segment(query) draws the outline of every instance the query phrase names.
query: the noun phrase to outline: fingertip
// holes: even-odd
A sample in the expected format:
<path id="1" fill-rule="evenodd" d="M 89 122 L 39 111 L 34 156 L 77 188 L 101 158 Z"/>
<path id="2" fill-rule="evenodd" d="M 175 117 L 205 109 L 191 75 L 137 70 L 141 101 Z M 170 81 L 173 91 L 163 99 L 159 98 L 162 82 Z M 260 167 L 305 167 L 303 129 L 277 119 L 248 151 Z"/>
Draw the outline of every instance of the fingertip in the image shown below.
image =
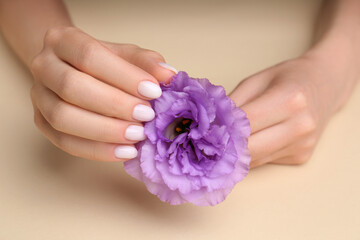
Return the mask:
<path id="1" fill-rule="evenodd" d="M 138 152 L 136 148 L 134 146 L 130 145 L 118 145 L 120 146 L 116 146 L 114 150 L 114 154 L 116 158 L 116 159 L 125 161 L 131 159 L 135 158 L 137 156 Z"/>
<path id="2" fill-rule="evenodd" d="M 137 104 L 133 109 L 132 115 L 133 119 L 138 121 L 145 122 L 153 120 L 155 116 L 155 113 L 153 109 L 149 106 L 142 104 Z"/>
<path id="3" fill-rule="evenodd" d="M 171 71 L 176 74 L 178 73 L 177 69 L 172 66 L 171 65 L 164 62 L 159 62 L 158 64 L 162 67 L 166 69 Z"/>
<path id="4" fill-rule="evenodd" d="M 177 74 L 178 73 L 177 69 L 172 66 L 171 65 L 164 62 L 159 62 L 158 65 L 154 74 L 156 78 L 157 78 L 159 82 L 169 83 L 173 76 Z"/>
<path id="5" fill-rule="evenodd" d="M 162 95 L 162 91 L 159 85 L 159 83 L 157 83 L 150 81 L 143 81 L 138 84 L 138 93 L 142 96 L 151 99 L 155 99 L 161 96 Z"/>

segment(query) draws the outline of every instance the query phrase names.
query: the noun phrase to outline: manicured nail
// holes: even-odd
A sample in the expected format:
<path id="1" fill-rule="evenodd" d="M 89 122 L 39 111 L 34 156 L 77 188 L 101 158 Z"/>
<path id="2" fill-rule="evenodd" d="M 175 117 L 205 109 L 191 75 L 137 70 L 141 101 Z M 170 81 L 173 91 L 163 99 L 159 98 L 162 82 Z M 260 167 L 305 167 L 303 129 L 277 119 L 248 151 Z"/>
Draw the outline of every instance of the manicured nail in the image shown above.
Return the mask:
<path id="1" fill-rule="evenodd" d="M 161 96 L 162 92 L 161 88 L 156 84 L 150 81 L 143 81 L 139 83 L 138 88 L 138 92 L 142 95 L 148 98 L 155 99 L 153 98 L 157 98 Z"/>
<path id="2" fill-rule="evenodd" d="M 170 65 L 166 63 L 161 62 L 157 64 L 159 64 L 159 65 L 169 70 L 174 72 L 176 75 L 178 73 L 177 69 Z"/>
<path id="3" fill-rule="evenodd" d="M 137 155 L 137 151 L 135 147 L 129 146 L 118 146 L 117 148 L 116 146 L 114 153 L 117 158 L 124 159 L 131 159 L 136 157 Z"/>
<path id="4" fill-rule="evenodd" d="M 144 133 L 144 127 L 136 125 L 131 125 L 129 126 L 128 126 L 125 132 L 125 138 L 129 140 L 136 141 L 144 140 L 146 137 Z"/>
<path id="5" fill-rule="evenodd" d="M 133 113 L 132 115 L 134 119 L 141 121 L 150 121 L 155 118 L 155 113 L 153 109 L 152 108 L 142 104 L 139 104 L 134 107 Z"/>

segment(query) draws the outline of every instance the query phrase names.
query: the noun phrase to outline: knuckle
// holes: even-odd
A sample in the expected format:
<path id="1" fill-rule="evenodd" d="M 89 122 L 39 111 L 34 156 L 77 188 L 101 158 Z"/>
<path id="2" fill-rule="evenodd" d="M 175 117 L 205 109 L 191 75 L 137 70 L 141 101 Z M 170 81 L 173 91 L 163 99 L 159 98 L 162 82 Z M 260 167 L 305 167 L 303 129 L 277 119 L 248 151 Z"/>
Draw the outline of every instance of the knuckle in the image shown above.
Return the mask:
<path id="1" fill-rule="evenodd" d="M 66 33 L 71 33 L 79 30 L 74 27 L 70 27 L 58 26 L 57 27 L 53 27 L 47 30 L 45 34 L 44 41 L 45 46 L 53 46 L 60 42 L 63 37 Z"/>
<path id="2" fill-rule="evenodd" d="M 46 31 L 44 39 L 45 47 L 46 45 L 53 46 L 58 43 L 59 39 L 60 40 L 62 32 L 62 28 L 58 27 L 54 28 L 50 28 L 50 29 Z"/>
<path id="3" fill-rule="evenodd" d="M 47 113 L 47 119 L 51 126 L 55 129 L 61 131 L 62 128 L 63 118 L 65 111 L 65 105 L 59 101 L 56 105 L 51 111 Z"/>
<path id="4" fill-rule="evenodd" d="M 58 133 L 54 138 L 54 144 L 62 150 L 66 152 L 70 153 L 70 152 L 68 148 L 68 140 L 66 136 L 62 134 Z"/>
<path id="5" fill-rule="evenodd" d="M 309 161 L 310 157 L 311 157 L 311 153 L 308 153 L 304 154 L 293 157 L 292 162 L 292 163 L 296 165 L 300 165 L 304 164 Z"/>
<path id="6" fill-rule="evenodd" d="M 317 138 L 312 136 L 310 137 L 309 137 L 303 142 L 302 147 L 303 150 L 310 150 L 314 148 L 317 142 Z"/>
<path id="7" fill-rule="evenodd" d="M 100 44 L 94 40 L 87 40 L 82 46 L 77 57 L 76 61 L 76 65 L 81 69 L 85 69 L 85 70 L 89 68 L 89 64 L 92 58 L 93 58 L 96 51 L 99 48 Z"/>
<path id="8" fill-rule="evenodd" d="M 151 58 L 156 59 L 160 61 L 164 61 L 164 57 L 159 53 L 155 51 L 151 50 L 144 50 L 143 52 L 143 56 L 148 57 L 146 58 Z"/>
<path id="9" fill-rule="evenodd" d="M 133 51 L 141 49 L 138 45 L 134 44 L 126 43 L 122 45 L 123 47 L 131 51 Z"/>
<path id="10" fill-rule="evenodd" d="M 111 128 L 107 128 L 107 127 L 103 125 L 98 127 L 95 133 L 95 139 L 97 139 L 101 141 L 105 141 L 110 137 L 109 132 L 111 133 L 113 131 L 109 131 L 107 130 Z"/>
<path id="11" fill-rule="evenodd" d="M 38 129 L 42 129 L 44 124 L 42 117 L 37 113 L 34 113 L 34 117 L 33 117 L 35 125 Z"/>
<path id="12" fill-rule="evenodd" d="M 36 85 L 35 84 L 33 85 L 32 86 L 30 90 L 30 97 L 33 102 L 34 105 L 35 96 L 36 92 Z"/>
<path id="13" fill-rule="evenodd" d="M 55 138 L 54 142 L 53 142 L 58 148 L 71 155 L 77 157 L 81 157 L 81 155 L 74 145 L 74 144 L 71 138 L 67 135 L 60 133 L 58 133 Z"/>
<path id="14" fill-rule="evenodd" d="M 113 94 L 115 95 L 109 96 L 109 98 L 111 103 L 114 103 L 108 105 L 109 109 L 109 110 L 108 114 L 112 116 L 112 117 L 116 117 L 124 119 L 131 119 L 131 110 L 128 108 L 132 105 L 131 103 L 132 101 L 128 99 L 127 101 L 124 101 L 124 98 L 121 96 L 117 94 Z M 127 102 L 126 103 L 126 104 L 123 103 Z"/>
<path id="15" fill-rule="evenodd" d="M 300 135 L 304 135 L 309 134 L 315 131 L 317 126 L 317 124 L 314 118 L 309 114 L 308 114 L 303 117 L 302 117 L 300 122 L 297 127 L 298 131 L 299 131 Z"/>
<path id="16" fill-rule="evenodd" d="M 30 64 L 30 69 L 32 73 L 34 76 L 38 75 L 38 74 L 41 70 L 42 68 L 43 70 L 44 62 L 44 58 L 43 58 L 41 53 L 37 55 L 33 58 L 33 59 Z"/>
<path id="17" fill-rule="evenodd" d="M 116 123 L 112 121 L 106 121 L 98 127 L 95 136 L 95 138 L 106 142 L 121 142 L 122 139 L 121 138 L 122 134 L 117 134 L 122 132 L 122 130 L 119 126 L 118 122 L 116 120 Z"/>
<path id="18" fill-rule="evenodd" d="M 110 102 L 115 103 L 110 105 L 109 106 L 109 112 L 108 114 L 114 117 L 121 117 L 123 114 L 123 110 L 119 109 L 122 108 L 124 106 L 124 102 L 121 98 L 120 96 L 116 95 L 111 95 L 113 96 L 109 96 L 110 100 Z"/>
<path id="19" fill-rule="evenodd" d="M 104 158 L 103 153 L 100 148 L 99 145 L 99 144 L 94 143 L 90 146 L 89 150 L 90 148 L 89 155 L 89 159 L 97 161 L 104 161 Z"/>
<path id="20" fill-rule="evenodd" d="M 66 71 L 65 71 L 63 76 L 58 85 L 58 88 L 57 93 L 63 98 L 67 98 L 71 95 L 72 87 L 74 83 L 75 80 L 76 82 L 76 72 L 72 70 L 68 70 Z"/>
<path id="21" fill-rule="evenodd" d="M 307 107 L 308 105 L 308 100 L 306 95 L 304 89 L 298 88 L 290 95 L 288 102 L 288 105 L 291 110 L 295 111 L 303 109 Z"/>

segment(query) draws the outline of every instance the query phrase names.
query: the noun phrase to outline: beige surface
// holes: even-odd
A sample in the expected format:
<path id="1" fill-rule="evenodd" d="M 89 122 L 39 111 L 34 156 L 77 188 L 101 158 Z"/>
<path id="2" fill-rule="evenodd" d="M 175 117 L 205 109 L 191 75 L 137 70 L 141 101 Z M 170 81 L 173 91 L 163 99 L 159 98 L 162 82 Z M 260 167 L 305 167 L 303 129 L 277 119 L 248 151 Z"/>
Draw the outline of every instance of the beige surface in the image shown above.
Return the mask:
<path id="1" fill-rule="evenodd" d="M 32 109 L 28 94 L 32 78 L 0 38 L 0 94 L 1 98 L 0 139 L 0 240 L 27 239 L 228 239 L 360 239 L 360 126 L 360 87 L 356 89 L 349 103 L 330 123 L 310 162 L 298 167 L 270 165 L 252 171 L 244 181 L 237 185 L 226 201 L 215 207 L 199 207 L 188 205 L 174 207 L 163 203 L 146 191 L 144 186 L 124 173 L 121 163 L 99 163 L 72 157 L 51 145 L 35 128 L 32 122 Z M 255 1 L 251 0 L 233 3 L 226 1 L 204 1 L 194 4 L 189 1 L 99 1 L 69 1 L 68 5 L 76 23 L 87 32 L 99 38 L 119 42 L 130 42 L 161 52 L 169 63 L 180 69 L 188 71 L 193 77 L 208 77 L 215 83 L 224 85 L 229 92 L 243 77 L 283 60 L 297 56 L 309 45 L 314 21 L 319 5 L 318 1 L 272 0 Z"/>

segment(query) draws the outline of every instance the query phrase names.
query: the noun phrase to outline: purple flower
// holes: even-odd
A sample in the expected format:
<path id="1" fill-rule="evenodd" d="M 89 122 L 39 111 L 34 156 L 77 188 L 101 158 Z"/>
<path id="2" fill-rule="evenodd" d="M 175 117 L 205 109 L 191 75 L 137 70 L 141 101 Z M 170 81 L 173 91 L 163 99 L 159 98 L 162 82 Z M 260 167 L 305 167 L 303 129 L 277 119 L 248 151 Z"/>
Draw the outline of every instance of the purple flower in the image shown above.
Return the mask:
<path id="1" fill-rule="evenodd" d="M 125 162 L 124 166 L 127 173 L 141 181 L 143 181 L 150 192 L 156 195 L 162 200 L 174 205 L 190 202 L 202 206 L 215 205 L 223 201 L 230 192 L 236 183 L 240 181 L 248 174 L 250 157 L 247 145 L 250 132 L 250 125 L 245 113 L 228 98 L 223 87 L 213 85 L 206 79 L 198 79 L 190 78 L 186 72 L 180 72 L 172 78 L 171 84 L 161 86 L 163 92 L 161 97 L 150 102 L 156 113 L 155 119 L 145 124 L 145 133 L 148 139 L 137 144 L 138 156 L 134 159 Z"/>

